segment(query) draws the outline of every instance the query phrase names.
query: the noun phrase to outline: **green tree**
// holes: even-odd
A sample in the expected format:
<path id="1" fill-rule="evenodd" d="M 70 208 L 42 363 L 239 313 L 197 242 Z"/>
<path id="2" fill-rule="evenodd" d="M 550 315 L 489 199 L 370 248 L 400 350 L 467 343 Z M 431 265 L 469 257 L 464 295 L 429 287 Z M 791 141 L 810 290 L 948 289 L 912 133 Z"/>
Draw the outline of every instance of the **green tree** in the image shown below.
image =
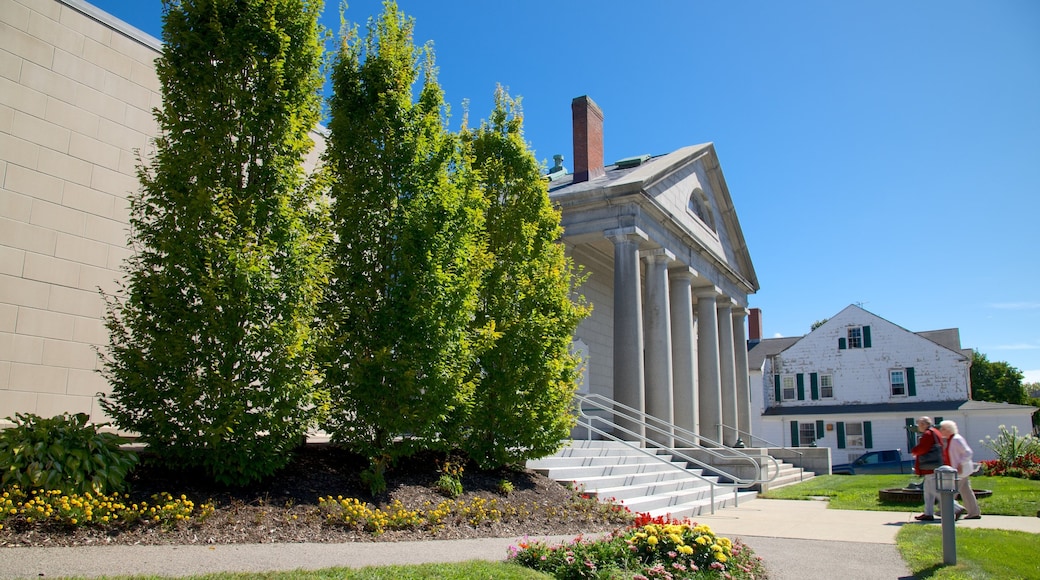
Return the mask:
<path id="1" fill-rule="evenodd" d="M 329 340 L 323 356 L 332 403 L 327 428 L 335 439 L 372 458 L 372 468 L 366 473 L 374 492 L 382 486 L 382 470 L 395 459 L 423 449 L 447 449 L 448 422 L 471 398 L 472 339 L 469 333 L 484 250 L 478 246 L 482 217 L 482 199 L 472 180 L 458 137 L 447 130 L 447 110 L 436 76 L 432 48 L 416 48 L 412 40 L 414 21 L 399 12 L 395 3 L 387 2 L 379 19 L 369 21 L 366 37 L 359 38 L 356 27 L 346 32 L 333 64 L 330 131 L 325 161 L 330 174 L 336 240 L 332 254 L 332 281 L 323 310 Z M 413 86 L 422 78 L 417 100 L 413 103 Z"/>
<path id="2" fill-rule="evenodd" d="M 572 299 L 579 281 L 559 239 L 562 234 L 559 212 L 552 207 L 539 166 L 523 138 L 521 106 L 500 87 L 496 92 L 493 114 L 478 130 L 463 133 L 471 150 L 478 180 L 486 205 L 486 246 L 493 261 L 483 275 L 474 331 L 484 338 L 475 373 L 479 380 L 461 439 L 462 449 L 484 467 L 496 467 L 550 454 L 558 449 L 574 424 L 572 402 L 581 361 L 569 351 L 576 325 L 589 313 L 583 298 Z"/>
<path id="3" fill-rule="evenodd" d="M 1022 385 L 1023 374 L 1016 368 L 1005 362 L 999 361 L 992 362 L 983 354 L 975 349 L 970 371 L 972 399 L 981 401 L 1000 402 L 1015 404 L 1026 404 L 1026 393 Z"/>
<path id="4" fill-rule="evenodd" d="M 818 320 L 811 324 L 811 331 L 815 330 L 826 323 L 829 319 L 825 318 L 824 319 Z"/>
<path id="5" fill-rule="evenodd" d="M 307 133 L 319 121 L 322 53 L 317 19 L 322 7 L 321 0 L 183 0 L 164 3 L 164 51 L 156 63 L 164 107 L 154 113 L 161 129 L 155 158 L 138 166 L 141 189 L 131 200 L 131 240 L 135 253 L 125 266 L 127 279 L 118 296 L 108 298 L 107 325 L 111 339 L 103 370 L 114 390 L 101 404 L 120 427 L 135 431 L 163 461 L 178 466 L 198 466 L 223 483 L 244 484 L 270 474 L 287 463 L 292 449 L 315 419 L 315 384 L 311 327 L 325 281 L 322 238 L 312 227 L 317 205 L 301 163 L 313 144 Z"/>

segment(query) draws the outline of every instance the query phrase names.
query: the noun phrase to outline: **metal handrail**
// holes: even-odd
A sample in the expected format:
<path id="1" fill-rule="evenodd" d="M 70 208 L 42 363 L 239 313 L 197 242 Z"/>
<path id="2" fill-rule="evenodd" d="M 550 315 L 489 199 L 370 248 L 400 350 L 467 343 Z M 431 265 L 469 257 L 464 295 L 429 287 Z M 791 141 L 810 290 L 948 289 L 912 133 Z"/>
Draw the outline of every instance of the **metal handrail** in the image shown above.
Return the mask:
<path id="1" fill-rule="evenodd" d="M 715 486 L 734 488 L 734 505 L 739 504 L 739 489 L 758 483 L 763 483 L 775 479 L 779 473 L 780 467 L 774 458 L 768 457 L 775 469 L 773 475 L 767 479 L 757 477 L 753 479 L 741 478 L 716 466 L 705 463 L 680 451 L 621 425 L 616 421 L 587 413 L 586 404 L 593 410 L 605 411 L 630 423 L 640 425 L 674 442 L 679 441 L 688 447 L 702 451 L 719 458 L 745 460 L 751 463 L 757 475 L 762 466 L 757 459 L 738 451 L 729 450 L 731 453 L 724 454 L 696 442 L 699 440 L 723 448 L 719 443 L 598 394 L 577 394 L 576 398 L 579 414 L 590 437 L 593 432 L 613 441 L 619 442 L 636 451 L 700 479 L 709 485 L 712 504 L 712 513 L 714 513 Z M 729 479 L 730 483 L 723 483 L 689 471 L 687 465 L 695 465 Z M 680 466 L 655 452 L 659 448 L 686 462 L 686 466 Z M 605 429 L 597 428 L 595 422 L 603 422 Z M 619 432 L 631 439 L 627 439 L 617 436 Z M 653 452 L 642 446 L 653 447 Z M 633 444 L 633 440 L 640 444 Z"/>
<path id="2" fill-rule="evenodd" d="M 716 427 L 721 427 L 724 433 L 726 429 L 732 430 L 738 436 L 738 441 L 742 441 L 742 435 L 746 435 L 750 438 L 747 447 L 755 447 L 753 444 L 756 439 L 762 443 L 768 448 L 776 448 L 792 452 L 799 456 L 799 481 L 804 481 L 804 474 L 805 470 L 803 461 L 804 453 L 794 448 L 776 444 L 763 438 L 756 436 L 750 432 L 744 431 L 736 427 L 730 427 L 723 424 L 716 424 Z"/>

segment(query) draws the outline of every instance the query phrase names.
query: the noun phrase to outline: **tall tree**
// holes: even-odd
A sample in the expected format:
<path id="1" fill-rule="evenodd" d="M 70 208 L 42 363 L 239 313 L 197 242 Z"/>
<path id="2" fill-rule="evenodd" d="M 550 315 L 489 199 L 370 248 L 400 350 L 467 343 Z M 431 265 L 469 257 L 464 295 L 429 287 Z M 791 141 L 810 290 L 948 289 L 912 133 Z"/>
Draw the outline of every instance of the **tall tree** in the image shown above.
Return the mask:
<path id="1" fill-rule="evenodd" d="M 1022 385 L 1023 374 L 1016 368 L 1005 362 L 999 361 L 992 362 L 983 354 L 976 350 L 973 354 L 973 359 L 970 371 L 972 398 L 980 401 L 1003 402 L 1014 404 L 1024 404 L 1027 398 L 1026 393 Z"/>
<path id="2" fill-rule="evenodd" d="M 559 212 L 552 207 L 538 163 L 523 138 L 521 106 L 499 86 L 492 115 L 478 130 L 465 133 L 486 205 L 486 246 L 493 261 L 483 274 L 474 331 L 485 339 L 474 371 L 479 380 L 461 444 L 469 456 L 488 468 L 548 455 L 557 450 L 574 424 L 572 402 L 581 361 L 570 351 L 574 330 L 589 311 L 575 289 L 580 280 L 559 239 L 562 234 Z"/>
<path id="3" fill-rule="evenodd" d="M 445 448 L 447 423 L 469 401 L 473 387 L 468 378 L 472 357 L 472 342 L 469 333 L 483 251 L 478 245 L 482 216 L 482 199 L 474 186 L 457 136 L 447 130 L 447 109 L 436 76 L 432 48 L 413 45 L 414 21 L 398 11 L 397 4 L 386 2 L 382 16 L 369 22 L 365 38 L 359 37 L 356 27 L 346 32 L 333 64 L 330 133 L 325 161 L 330 174 L 336 241 L 332 255 L 332 279 L 322 318 L 328 326 L 328 346 L 323 357 L 332 404 L 327 428 L 335 438 L 372 458 L 372 467 L 366 474 L 375 492 L 382 486 L 382 470 L 395 459 L 422 449 Z M 422 79 L 417 100 L 413 101 L 413 86 Z"/>
<path id="4" fill-rule="evenodd" d="M 141 190 L 131 199 L 131 241 L 135 252 L 126 265 L 127 280 L 119 296 L 109 300 L 110 347 L 103 368 L 114 389 L 101 404 L 120 427 L 138 432 L 154 453 L 173 465 L 201 467 L 221 483 L 244 484 L 272 473 L 289 461 L 289 452 L 313 422 L 315 389 L 311 327 L 324 283 L 322 236 L 309 227 L 316 201 L 302 168 L 303 156 L 313 145 L 307 133 L 319 121 L 322 52 L 317 21 L 322 0 L 171 0 L 164 3 L 163 53 L 156 63 L 164 107 L 154 113 L 161 129 L 155 159 L 138 167 Z"/>

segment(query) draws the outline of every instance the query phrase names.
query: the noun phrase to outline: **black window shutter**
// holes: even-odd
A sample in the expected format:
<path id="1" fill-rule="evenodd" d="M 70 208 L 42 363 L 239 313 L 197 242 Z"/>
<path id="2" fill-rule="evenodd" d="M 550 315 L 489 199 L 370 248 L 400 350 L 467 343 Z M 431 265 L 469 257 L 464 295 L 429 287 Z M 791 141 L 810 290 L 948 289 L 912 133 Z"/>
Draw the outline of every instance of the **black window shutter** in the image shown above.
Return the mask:
<path id="1" fill-rule="evenodd" d="M 819 392 L 818 373 L 810 373 L 810 384 L 811 400 L 818 400 L 820 396 Z"/>
<path id="2" fill-rule="evenodd" d="M 797 400 L 805 400 L 805 389 L 804 374 L 799 372 L 796 376 L 797 384 Z"/>
<path id="3" fill-rule="evenodd" d="M 914 418 L 906 418 L 905 423 L 907 434 L 907 451 L 913 448 L 916 444 L 916 423 Z"/>
<path id="4" fill-rule="evenodd" d="M 822 439 L 825 434 L 825 425 L 823 420 L 816 420 L 816 439 Z"/>
<path id="5" fill-rule="evenodd" d="M 790 426 L 791 431 L 791 435 L 792 447 L 799 447 L 799 427 L 797 421 L 791 421 Z"/>
<path id="6" fill-rule="evenodd" d="M 865 448 L 869 449 L 873 448 L 872 439 L 871 421 L 864 421 L 863 426 L 864 440 Z"/>
<path id="7" fill-rule="evenodd" d="M 846 349 L 846 338 L 841 336 L 838 340 L 838 350 L 842 350 Z"/>
<path id="8" fill-rule="evenodd" d="M 916 396 L 916 388 L 914 368 L 912 367 L 906 367 L 906 376 L 907 388 L 908 396 Z"/>
<path id="9" fill-rule="evenodd" d="M 837 437 L 838 441 L 837 446 L 840 450 L 846 448 L 845 430 L 845 426 L 844 422 L 837 422 Z"/>
<path id="10" fill-rule="evenodd" d="M 774 381 L 775 399 L 778 404 L 782 401 L 781 388 L 781 376 L 778 374 L 774 374 Z"/>
<path id="11" fill-rule="evenodd" d="M 871 348 L 871 339 L 870 326 L 862 326 L 863 334 L 863 348 Z"/>

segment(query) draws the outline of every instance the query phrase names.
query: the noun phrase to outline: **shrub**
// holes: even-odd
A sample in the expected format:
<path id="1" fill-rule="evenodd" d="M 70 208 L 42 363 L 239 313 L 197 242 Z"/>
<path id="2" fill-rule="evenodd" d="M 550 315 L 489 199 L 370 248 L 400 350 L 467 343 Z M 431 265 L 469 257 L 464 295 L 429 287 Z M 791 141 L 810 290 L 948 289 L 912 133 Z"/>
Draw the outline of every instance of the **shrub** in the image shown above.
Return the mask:
<path id="1" fill-rule="evenodd" d="M 1019 436 L 1017 426 L 1012 426 L 1011 432 L 1003 425 L 999 425 L 1000 432 L 995 439 L 987 435 L 985 439 L 979 442 L 996 453 L 999 461 L 1010 464 L 1019 458 L 1028 455 L 1040 455 L 1040 439 L 1031 435 Z"/>
<path id="2" fill-rule="evenodd" d="M 120 491 L 124 488 L 126 476 L 138 460 L 137 454 L 120 448 L 124 439 L 114 434 L 97 432 L 98 425 L 89 425 L 89 417 L 86 413 L 64 414 L 47 419 L 31 414 L 16 414 L 15 426 L 0 432 L 0 487 L 7 489 L 16 486 L 29 490 L 56 490 L 71 494 L 95 493 L 102 494 Z"/>
<path id="3" fill-rule="evenodd" d="M 989 476 L 1003 476 L 1034 480 L 1040 480 L 1040 454 L 1028 454 L 1017 458 L 1010 463 L 999 460 L 982 461 L 983 466 L 982 475 Z"/>

